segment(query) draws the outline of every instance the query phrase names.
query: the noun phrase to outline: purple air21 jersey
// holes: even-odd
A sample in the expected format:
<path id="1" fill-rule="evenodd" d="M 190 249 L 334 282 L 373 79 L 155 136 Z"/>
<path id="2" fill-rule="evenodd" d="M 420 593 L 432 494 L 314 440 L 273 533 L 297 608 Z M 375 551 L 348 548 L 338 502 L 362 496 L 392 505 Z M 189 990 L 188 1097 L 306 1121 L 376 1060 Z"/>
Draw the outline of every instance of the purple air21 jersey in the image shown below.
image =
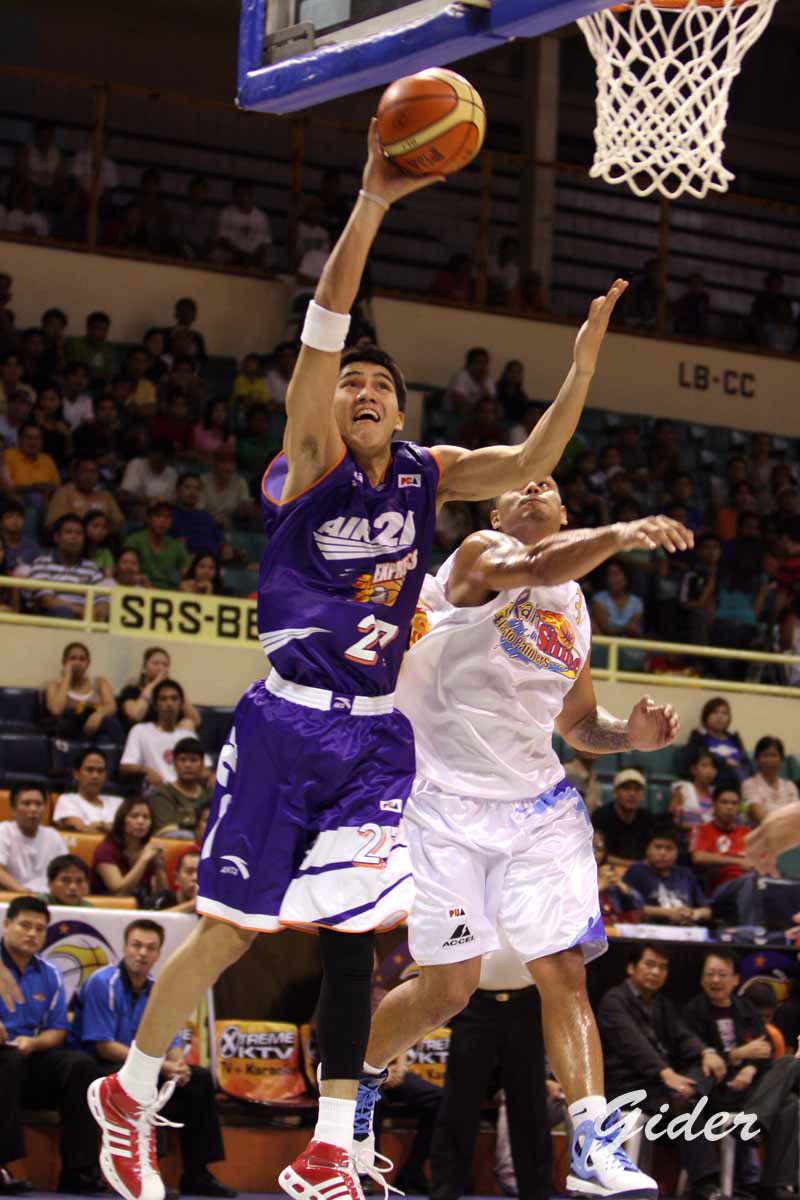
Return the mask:
<path id="1" fill-rule="evenodd" d="M 411 725 L 394 707 L 394 690 L 433 539 L 439 469 L 432 452 L 409 443 L 395 441 L 384 481 L 374 488 L 348 450 L 309 490 L 280 501 L 288 466 L 282 453 L 268 466 L 262 485 L 262 507 L 268 542 L 261 565 L 258 610 L 260 640 L 272 667 L 266 679 L 253 684 L 238 704 L 229 741 L 220 757 L 215 794 L 200 863 L 198 911 L 250 929 L 273 931 L 284 925 L 323 925 L 349 932 L 389 928 L 406 917 L 414 894 L 407 854 L 397 830 L 414 775 L 415 761 Z"/>

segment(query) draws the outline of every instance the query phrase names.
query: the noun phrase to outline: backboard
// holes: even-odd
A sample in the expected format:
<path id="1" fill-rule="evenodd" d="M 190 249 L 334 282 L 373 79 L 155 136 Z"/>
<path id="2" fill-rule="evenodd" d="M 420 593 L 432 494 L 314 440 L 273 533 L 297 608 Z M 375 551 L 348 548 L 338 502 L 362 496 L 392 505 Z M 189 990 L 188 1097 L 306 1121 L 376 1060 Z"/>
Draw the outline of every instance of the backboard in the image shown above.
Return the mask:
<path id="1" fill-rule="evenodd" d="M 607 0 L 409 0 L 242 0 L 239 48 L 238 103 L 241 108 L 280 113 L 304 109 L 336 97 L 372 88 L 429 67 L 444 65 L 498 46 L 503 41 L 545 33 L 608 6 Z"/>

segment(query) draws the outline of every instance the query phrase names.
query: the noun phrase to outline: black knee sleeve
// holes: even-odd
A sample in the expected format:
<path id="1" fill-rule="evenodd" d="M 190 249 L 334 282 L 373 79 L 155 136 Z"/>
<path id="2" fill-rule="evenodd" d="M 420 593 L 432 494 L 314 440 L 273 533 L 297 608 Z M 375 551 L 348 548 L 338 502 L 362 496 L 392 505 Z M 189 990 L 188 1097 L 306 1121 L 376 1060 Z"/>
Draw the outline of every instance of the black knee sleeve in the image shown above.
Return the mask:
<path id="1" fill-rule="evenodd" d="M 371 987 L 375 941 L 375 933 L 345 934 L 322 928 L 319 932 L 319 944 L 323 967 L 323 978 L 319 1001 L 317 1030 L 322 1064 L 321 1079 L 358 1079 L 361 1073 L 369 1035 L 371 1015 Z"/>

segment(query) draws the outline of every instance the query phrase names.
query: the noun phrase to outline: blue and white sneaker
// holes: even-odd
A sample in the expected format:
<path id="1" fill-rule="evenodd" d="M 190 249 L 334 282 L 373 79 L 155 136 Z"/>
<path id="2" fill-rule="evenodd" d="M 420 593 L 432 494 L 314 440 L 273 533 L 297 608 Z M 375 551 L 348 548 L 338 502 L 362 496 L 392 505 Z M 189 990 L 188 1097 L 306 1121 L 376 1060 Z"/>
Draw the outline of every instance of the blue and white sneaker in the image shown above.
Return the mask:
<path id="1" fill-rule="evenodd" d="M 403 1195 L 398 1189 L 389 1184 L 385 1176 L 392 1170 L 394 1165 L 391 1160 L 376 1151 L 373 1126 L 374 1108 L 380 1097 L 380 1091 L 388 1076 L 388 1070 L 384 1070 L 380 1074 L 362 1073 L 359 1081 L 354 1122 L 354 1138 L 351 1154 L 358 1174 L 367 1176 L 383 1188 L 384 1200 L 388 1198 L 390 1192 Z"/>
<path id="2" fill-rule="evenodd" d="M 656 1181 L 637 1168 L 619 1143 L 619 1129 L 620 1113 L 616 1112 L 607 1119 L 611 1131 L 606 1134 L 596 1132 L 594 1122 L 590 1120 L 583 1121 L 575 1129 L 572 1143 L 570 1169 L 567 1178 L 567 1190 L 570 1195 L 582 1197 L 613 1197 L 617 1200 L 657 1200 L 658 1190 Z"/>

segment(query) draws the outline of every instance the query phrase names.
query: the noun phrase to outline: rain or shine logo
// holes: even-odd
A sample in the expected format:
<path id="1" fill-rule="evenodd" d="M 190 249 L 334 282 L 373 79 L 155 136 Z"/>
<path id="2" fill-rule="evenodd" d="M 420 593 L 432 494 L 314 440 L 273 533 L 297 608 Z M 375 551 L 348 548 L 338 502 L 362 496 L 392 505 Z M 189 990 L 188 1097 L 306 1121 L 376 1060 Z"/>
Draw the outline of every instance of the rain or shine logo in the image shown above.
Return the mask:
<path id="1" fill-rule="evenodd" d="M 500 645 L 504 652 L 518 661 L 532 664 L 554 672 L 570 679 L 576 679 L 583 661 L 574 651 L 576 635 L 574 626 L 563 613 L 537 608 L 530 600 L 530 591 L 526 589 L 496 613 L 493 619 L 500 638 Z"/>

